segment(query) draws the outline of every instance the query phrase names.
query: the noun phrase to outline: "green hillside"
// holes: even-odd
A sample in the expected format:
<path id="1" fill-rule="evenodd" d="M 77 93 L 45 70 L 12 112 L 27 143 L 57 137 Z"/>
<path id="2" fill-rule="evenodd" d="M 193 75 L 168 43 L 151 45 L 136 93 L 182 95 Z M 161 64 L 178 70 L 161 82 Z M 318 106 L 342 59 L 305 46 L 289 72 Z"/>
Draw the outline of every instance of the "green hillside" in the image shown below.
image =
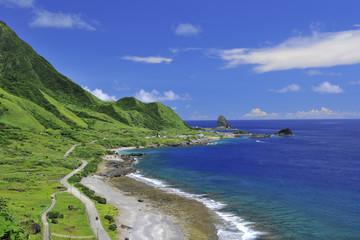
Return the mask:
<path id="1" fill-rule="evenodd" d="M 41 130 L 48 128 L 56 129 L 73 128 L 91 129 L 102 131 L 106 129 L 129 127 L 138 127 L 158 130 L 174 128 L 179 129 L 188 129 L 187 125 L 169 108 L 160 103 L 143 103 L 134 98 L 125 98 L 115 102 L 105 102 L 97 98 L 69 79 L 61 74 L 45 59 L 39 55 L 26 43 L 19 38 L 5 23 L 0 21 L 0 86 L 1 90 L 0 109 L 0 124 L 4 127 Z"/>
<path id="2" fill-rule="evenodd" d="M 170 108 L 160 103 L 144 103 L 132 97 L 123 98 L 117 101 L 107 102 L 99 99 L 66 77 L 56 71 L 54 67 L 17 36 L 6 24 L 0 21 L 0 182 L 0 239 L 19 239 L 38 240 L 42 239 L 41 232 L 34 232 L 33 226 L 41 226 L 40 215 L 49 204 L 51 194 L 59 191 L 59 180 L 74 169 L 79 166 L 82 160 L 88 161 L 92 173 L 96 172 L 103 155 L 111 153 L 106 149 L 128 146 L 149 146 L 187 142 L 199 139 L 198 132 L 192 129 Z M 76 144 L 77 147 L 67 157 L 63 156 L 67 150 Z M 77 177 L 85 176 L 91 172 L 83 170 Z M 100 207 L 104 213 L 111 206 L 105 205 Z M 88 221 L 84 213 L 79 221 L 84 222 Z M 117 239 L 116 233 L 112 232 L 113 239 Z M 68 228 L 67 233 L 71 234 L 72 228 Z M 60 205 L 65 203 L 57 201 Z"/>

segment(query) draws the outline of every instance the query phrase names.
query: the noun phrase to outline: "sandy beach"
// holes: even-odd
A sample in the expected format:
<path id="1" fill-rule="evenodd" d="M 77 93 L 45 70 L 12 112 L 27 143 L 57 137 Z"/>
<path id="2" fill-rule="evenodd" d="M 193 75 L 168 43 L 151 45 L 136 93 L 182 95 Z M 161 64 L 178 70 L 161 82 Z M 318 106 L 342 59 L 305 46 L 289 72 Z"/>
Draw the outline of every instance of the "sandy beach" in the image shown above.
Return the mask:
<path id="1" fill-rule="evenodd" d="M 215 217 L 212 212 L 201 203 L 194 200 L 187 199 L 174 194 L 170 194 L 134 180 L 128 177 L 122 177 L 110 179 L 99 175 L 93 175 L 82 179 L 81 183 L 93 190 L 99 195 L 106 198 L 108 203 L 116 207 L 119 212 L 119 216 L 117 220 L 117 224 L 120 230 L 120 235 L 119 239 L 123 239 L 127 238 L 132 239 L 159 240 L 164 239 L 218 239 L 217 235 L 217 231 L 214 225 L 214 221 Z"/>

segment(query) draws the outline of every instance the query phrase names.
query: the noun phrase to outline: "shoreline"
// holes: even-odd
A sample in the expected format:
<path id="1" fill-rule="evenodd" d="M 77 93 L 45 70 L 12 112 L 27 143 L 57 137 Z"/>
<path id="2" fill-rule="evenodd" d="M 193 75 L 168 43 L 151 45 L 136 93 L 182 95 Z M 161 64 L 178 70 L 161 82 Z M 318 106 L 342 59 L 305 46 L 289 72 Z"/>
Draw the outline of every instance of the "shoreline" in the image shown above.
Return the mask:
<path id="1" fill-rule="evenodd" d="M 118 210 L 117 224 L 120 230 L 120 239 L 162 239 L 166 240 L 195 239 L 218 239 L 217 230 L 215 227 L 215 215 L 203 204 L 197 201 L 166 192 L 126 176 L 114 178 L 109 178 L 97 175 L 93 175 L 82 179 L 81 183 L 86 186 L 95 191 L 97 195 L 101 196 L 106 198 L 109 204 L 115 206 Z"/>
<path id="2" fill-rule="evenodd" d="M 116 153 L 112 155 L 107 155 L 103 158 L 106 164 L 101 165 L 97 175 L 93 176 L 92 180 L 101 178 L 103 187 L 96 189 L 91 188 L 92 182 L 83 184 L 93 190 L 99 195 L 108 199 L 109 204 L 116 206 L 119 210 L 120 218 L 119 217 L 120 226 L 124 225 L 126 232 L 122 237 L 137 236 L 135 239 L 172 239 L 171 236 L 177 236 L 173 239 L 228 239 L 231 235 L 231 239 L 252 239 L 260 233 L 253 230 L 249 225 L 253 223 L 246 222 L 240 217 L 233 215 L 232 213 L 219 211 L 226 205 L 203 196 L 187 193 L 177 189 L 169 187 L 160 180 L 147 178 L 131 167 L 136 163 L 136 157 L 144 155 L 137 153 L 122 154 L 121 151 L 145 148 L 146 147 L 121 147 L 123 148 L 109 149 Z M 139 215 L 139 210 L 143 214 L 146 212 L 152 216 L 151 218 L 161 218 L 164 222 L 157 226 L 148 222 L 139 223 L 139 219 L 126 222 L 121 216 L 123 212 L 132 213 L 129 215 Z M 159 230 L 165 234 L 164 236 L 157 235 L 155 238 L 146 238 L 143 233 L 142 236 L 136 234 L 138 228 L 144 224 L 151 228 Z M 115 197 L 103 190 L 110 186 L 113 191 L 120 195 L 117 198 L 131 197 L 133 200 L 124 202 L 120 205 L 112 200 Z M 220 138 L 207 138 L 190 145 L 208 145 L 209 141 Z M 144 204 L 145 202 L 146 209 L 139 208 L 137 201 Z M 150 218 L 149 216 L 141 218 L 143 219 Z M 165 147 L 178 147 L 169 145 Z M 209 143 L 212 145 L 217 143 Z"/>

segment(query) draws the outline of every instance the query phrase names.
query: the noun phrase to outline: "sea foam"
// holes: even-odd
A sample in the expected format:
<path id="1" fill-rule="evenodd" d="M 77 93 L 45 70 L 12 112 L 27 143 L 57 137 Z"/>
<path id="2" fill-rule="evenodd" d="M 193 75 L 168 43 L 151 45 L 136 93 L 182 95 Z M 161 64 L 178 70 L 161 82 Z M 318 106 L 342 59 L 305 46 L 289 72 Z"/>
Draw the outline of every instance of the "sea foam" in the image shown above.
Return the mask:
<path id="1" fill-rule="evenodd" d="M 215 225 L 218 231 L 217 233 L 220 240 L 240 240 L 238 239 L 247 240 L 251 240 L 264 233 L 253 230 L 249 225 L 253 224 L 232 213 L 228 212 L 220 211 L 227 205 L 209 198 L 204 195 L 187 193 L 179 189 L 173 188 L 162 180 L 146 177 L 139 172 L 126 175 L 129 177 L 169 193 L 176 194 L 180 196 L 198 201 L 202 203 L 208 208 L 214 212 L 219 216 L 223 223 Z"/>

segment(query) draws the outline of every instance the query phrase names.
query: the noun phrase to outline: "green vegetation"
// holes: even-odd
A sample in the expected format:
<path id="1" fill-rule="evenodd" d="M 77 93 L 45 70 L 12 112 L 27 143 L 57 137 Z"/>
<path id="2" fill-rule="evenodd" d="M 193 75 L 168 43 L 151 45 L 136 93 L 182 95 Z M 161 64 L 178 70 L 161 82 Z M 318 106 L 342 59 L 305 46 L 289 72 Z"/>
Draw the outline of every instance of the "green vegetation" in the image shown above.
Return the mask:
<path id="1" fill-rule="evenodd" d="M 74 236 L 90 236 L 94 235 L 88 223 L 87 216 L 83 203 L 79 200 L 70 194 L 66 193 L 60 193 L 55 196 L 57 201 L 52 211 L 48 213 L 48 217 L 55 219 L 59 222 L 57 224 L 51 223 L 51 232 L 58 234 Z"/>
<path id="2" fill-rule="evenodd" d="M 134 98 L 124 98 L 114 102 L 105 102 L 97 98 L 66 77 L 56 71 L 53 66 L 23 41 L 4 23 L 0 21 L 0 183 L 0 199 L 6 198 L 6 205 L 1 199 L 0 218 L 0 233 L 8 239 L 41 239 L 41 233 L 35 233 L 30 226 L 34 224 L 41 225 L 39 214 L 49 205 L 51 194 L 58 192 L 61 187 L 58 181 L 81 164 L 81 160 L 88 160 L 88 166 L 69 180 L 81 189 L 86 195 L 95 200 L 103 224 L 113 239 L 117 239 L 114 224 L 108 216 L 117 216 L 117 210 L 106 204 L 106 199 L 94 195 L 92 191 L 78 183 L 82 177 L 95 173 L 103 155 L 109 153 L 107 149 L 125 146 L 147 146 L 151 144 L 166 144 L 197 139 L 197 131 L 193 130 L 171 109 L 160 103 L 143 103 Z M 60 213 L 57 220 L 64 221 L 71 218 L 63 209 L 65 201 L 76 201 L 66 194 L 59 194 L 57 206 L 49 216 L 55 217 Z M 76 143 L 78 147 L 65 158 L 64 153 Z M 85 217 L 79 214 L 76 221 L 84 221 Z M 55 235 L 52 239 L 61 239 Z M 63 228 L 60 232 L 66 232 Z M 64 219 L 60 218 L 63 213 Z"/>
<path id="3" fill-rule="evenodd" d="M 81 128 L 101 131 L 120 128 L 138 127 L 157 130 L 168 128 L 185 129 L 190 128 L 171 109 L 160 103 L 143 103 L 134 98 L 125 98 L 115 102 L 103 102 L 55 70 L 50 63 L 40 56 L 27 44 L 23 41 L 4 23 L 0 21 L 0 123 L 5 127 L 14 127 L 26 130 L 34 129 L 41 131 L 47 128 L 58 129 Z"/>
<path id="4" fill-rule="evenodd" d="M 80 190 L 88 197 L 91 199 L 95 200 L 96 201 L 101 204 L 106 204 L 106 199 L 99 196 L 96 196 L 94 191 L 89 189 L 89 188 L 79 183 L 76 183 L 74 186 Z"/>
<path id="5" fill-rule="evenodd" d="M 96 207 L 100 216 L 99 216 L 104 229 L 108 229 L 111 231 L 108 231 L 108 233 L 112 240 L 117 240 L 118 238 L 118 234 L 119 230 L 110 230 L 109 228 L 111 224 L 112 225 L 115 224 L 115 216 L 118 216 L 118 212 L 116 208 L 113 206 L 107 204 L 105 205 L 97 203 L 96 202 Z M 114 221 L 110 221 L 109 218 L 109 217 L 113 219 Z"/>
<path id="6" fill-rule="evenodd" d="M 26 238 L 25 231 L 13 218 L 7 206 L 7 200 L 3 198 L 0 198 L 0 239 L 14 239 L 19 240 L 24 239 Z"/>

